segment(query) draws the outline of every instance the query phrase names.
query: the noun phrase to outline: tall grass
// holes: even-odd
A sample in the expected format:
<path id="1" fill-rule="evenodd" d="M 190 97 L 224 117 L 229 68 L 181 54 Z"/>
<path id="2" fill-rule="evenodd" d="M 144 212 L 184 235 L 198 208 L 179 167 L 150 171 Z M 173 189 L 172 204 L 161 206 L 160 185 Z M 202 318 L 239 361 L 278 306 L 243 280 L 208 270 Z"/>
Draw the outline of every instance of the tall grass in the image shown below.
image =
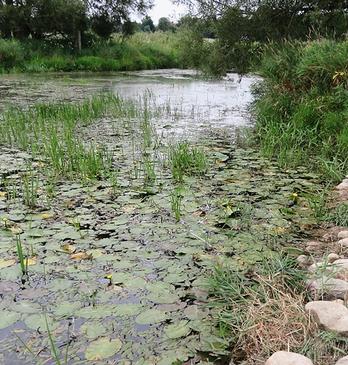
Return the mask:
<path id="1" fill-rule="evenodd" d="M 177 67 L 179 64 L 177 47 L 178 43 L 178 38 L 173 32 L 152 34 L 148 33 L 138 33 L 127 39 L 116 37 L 109 41 L 98 41 L 90 47 L 82 50 L 81 54 L 77 54 L 70 50 L 48 44 L 44 41 L 40 42 L 31 40 L 24 42 L 0 39 L 0 71 L 5 72 L 11 71 L 20 72 L 41 72 L 54 71 L 58 72 L 83 71 L 130 71 L 135 70 Z"/>
<path id="2" fill-rule="evenodd" d="M 209 284 L 213 317 L 223 337 L 230 341 L 232 350 L 232 362 L 248 364 L 264 363 L 269 356 L 279 350 L 297 352 L 310 357 L 316 363 L 328 365 L 348 351 L 348 343 L 345 338 L 333 334 L 325 337 L 305 312 L 304 305 L 306 301 L 304 284 L 306 276 L 305 272 L 298 268 L 295 260 L 287 256 L 279 255 L 268 259 L 260 265 L 258 269 L 244 273 L 227 266 L 216 268 L 210 280 Z"/>
<path id="3" fill-rule="evenodd" d="M 181 142 L 171 147 L 169 153 L 169 158 L 172 174 L 173 179 L 177 182 L 183 182 L 185 176 L 199 175 L 203 175 L 207 171 L 208 165 L 208 160 L 206 155 L 202 149 L 197 147 L 191 146 L 186 142 Z"/>
<path id="4" fill-rule="evenodd" d="M 65 103 L 37 104 L 27 110 L 16 108 L 11 108 L 4 112 L 0 126 L 0 143 L 9 144 L 30 152 L 52 168 L 55 173 L 60 176 L 75 177 L 89 179 L 99 178 L 110 173 L 113 158 L 106 149 L 93 143 L 87 143 L 83 141 L 78 132 L 80 127 L 87 126 L 97 119 L 107 114 L 111 114 L 116 117 L 122 117 L 132 118 L 138 111 L 131 102 L 125 102 L 117 96 L 109 94 L 104 95 L 95 96 L 79 104 Z M 31 181 L 23 180 L 24 186 L 28 192 L 28 204 L 34 203 L 29 200 L 34 197 Z"/>
<path id="5" fill-rule="evenodd" d="M 346 175 L 348 167 L 348 126 L 347 122 L 348 110 L 348 41 L 338 42 L 326 40 L 305 43 L 287 42 L 281 47 L 269 47 L 263 60 L 261 70 L 265 80 L 263 84 L 257 87 L 256 92 L 258 99 L 255 106 L 257 119 L 256 128 L 257 136 L 264 154 L 269 157 L 275 157 L 284 166 L 297 166 L 301 164 L 307 165 L 314 171 L 320 173 L 331 181 L 338 181 Z"/>

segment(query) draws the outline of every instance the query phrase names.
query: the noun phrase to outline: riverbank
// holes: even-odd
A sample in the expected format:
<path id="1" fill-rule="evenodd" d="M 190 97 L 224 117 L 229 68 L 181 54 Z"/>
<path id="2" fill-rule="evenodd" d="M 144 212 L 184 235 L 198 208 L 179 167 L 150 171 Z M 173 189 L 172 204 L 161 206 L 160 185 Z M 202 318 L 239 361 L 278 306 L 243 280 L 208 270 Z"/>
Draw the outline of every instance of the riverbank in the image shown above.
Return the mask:
<path id="1" fill-rule="evenodd" d="M 320 174 L 329 182 L 339 182 L 346 176 L 348 169 L 348 128 L 346 120 L 348 100 L 347 87 L 348 74 L 347 69 L 348 41 L 340 42 L 328 40 L 320 40 L 306 43 L 296 42 L 287 42 L 276 48 L 271 48 L 266 52 L 261 65 L 261 73 L 265 81 L 256 91 L 258 99 L 255 110 L 257 139 L 264 155 L 276 159 L 284 167 L 292 167 L 302 165 L 307 166 L 309 170 Z"/>
<path id="2" fill-rule="evenodd" d="M 163 33 L 159 32 L 154 34 L 150 33 L 138 33 L 128 38 L 118 38 L 108 41 L 95 41 L 89 47 L 84 49 L 79 53 L 72 51 L 67 48 L 53 42 L 28 40 L 24 42 L 13 40 L 0 39 L 0 73 L 17 73 L 22 72 L 29 73 L 52 72 L 62 72 L 85 71 L 93 72 L 102 71 L 127 71 L 170 68 L 184 66 L 181 60 L 177 45 L 179 41 L 177 36 L 173 32 Z"/>

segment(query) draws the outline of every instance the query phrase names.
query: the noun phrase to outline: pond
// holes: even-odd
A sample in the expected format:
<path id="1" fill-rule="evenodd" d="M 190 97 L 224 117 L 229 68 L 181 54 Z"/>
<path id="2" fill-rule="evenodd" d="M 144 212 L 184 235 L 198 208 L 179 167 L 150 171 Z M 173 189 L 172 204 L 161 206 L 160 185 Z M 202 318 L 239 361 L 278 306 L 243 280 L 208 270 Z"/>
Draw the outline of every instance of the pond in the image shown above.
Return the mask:
<path id="1" fill-rule="evenodd" d="M 10 75 L 0 78 L 0 88 L 2 116 L 0 126 L 1 169 L 0 176 L 0 308 L 0 364 L 122 364 L 151 365 L 200 364 L 229 364 L 230 339 L 221 335 L 213 320 L 217 314 L 210 305 L 209 278 L 217 265 L 226 265 L 245 271 L 292 243 L 300 241 L 303 228 L 311 219 L 305 206 L 288 204 L 294 193 L 310 192 L 316 188 L 317 178 L 303 169 L 282 171 L 275 163 L 261 157 L 257 150 L 238 147 L 235 142 L 241 127 L 250 126 L 249 104 L 252 100 L 251 87 L 258 78 L 232 75 L 225 81 L 205 80 L 193 71 L 163 70 L 121 74 Z"/>

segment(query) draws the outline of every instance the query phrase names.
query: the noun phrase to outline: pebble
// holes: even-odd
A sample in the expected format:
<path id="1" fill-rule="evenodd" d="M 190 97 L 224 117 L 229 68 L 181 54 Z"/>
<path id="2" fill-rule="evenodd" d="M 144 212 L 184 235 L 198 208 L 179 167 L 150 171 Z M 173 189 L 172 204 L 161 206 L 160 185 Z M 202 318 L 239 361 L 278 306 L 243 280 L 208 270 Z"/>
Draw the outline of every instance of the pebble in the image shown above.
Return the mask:
<path id="1" fill-rule="evenodd" d="M 348 238 L 348 230 L 344 230 L 346 231 L 342 231 L 338 233 L 338 238 L 339 240 L 343 239 Z"/>
<path id="2" fill-rule="evenodd" d="M 347 190 L 348 188 L 348 178 L 344 180 L 343 181 L 343 182 L 337 186 L 337 189 L 340 190 Z"/>
<path id="3" fill-rule="evenodd" d="M 348 247 L 348 238 L 343 238 L 345 239 L 341 239 L 338 243 L 341 247 Z"/>
<path id="4" fill-rule="evenodd" d="M 335 261 L 340 259 L 339 255 L 335 253 L 330 253 L 327 258 L 329 263 L 334 263 Z"/>
<path id="5" fill-rule="evenodd" d="M 313 318 L 320 326 L 327 330 L 335 332 L 348 337 L 348 308 L 341 304 L 337 302 L 323 301 L 315 301 L 313 302 L 309 302 L 305 307 L 305 309 Z"/>
<path id="6" fill-rule="evenodd" d="M 348 356 L 345 357 L 340 359 L 336 364 L 337 365 L 348 365 Z"/>
<path id="7" fill-rule="evenodd" d="M 298 256 L 296 260 L 298 264 L 302 267 L 305 267 L 311 264 L 312 262 L 311 258 L 309 256 L 303 255 L 299 255 L 301 256 Z"/>
<path id="8" fill-rule="evenodd" d="M 281 351 L 275 353 L 266 361 L 265 365 L 313 365 L 313 362 L 308 358 L 302 355 L 296 353 Z"/>
<path id="9" fill-rule="evenodd" d="M 322 278 L 309 281 L 308 285 L 308 289 L 312 292 L 312 297 L 316 298 L 324 296 L 325 297 L 335 299 L 346 299 L 348 294 L 348 283 L 344 280 L 326 277 L 322 277 Z"/>
<path id="10" fill-rule="evenodd" d="M 322 249 L 324 245 L 324 243 L 323 242 L 315 241 L 311 241 L 306 244 L 306 251 L 309 252 L 316 252 Z"/>

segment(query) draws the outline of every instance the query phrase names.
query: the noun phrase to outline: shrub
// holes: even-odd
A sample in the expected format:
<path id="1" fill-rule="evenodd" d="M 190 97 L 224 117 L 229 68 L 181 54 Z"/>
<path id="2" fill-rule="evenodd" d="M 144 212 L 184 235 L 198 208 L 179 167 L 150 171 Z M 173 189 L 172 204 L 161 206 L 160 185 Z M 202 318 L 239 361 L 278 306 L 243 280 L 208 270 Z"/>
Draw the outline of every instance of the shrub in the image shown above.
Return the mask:
<path id="1" fill-rule="evenodd" d="M 12 40 L 8 40 L 0 39 L 0 68 L 8 70 L 15 67 L 21 66 L 24 59 L 24 53 L 23 49 L 21 45 L 18 41 Z"/>
<path id="2" fill-rule="evenodd" d="M 257 136 L 263 152 L 270 157 L 276 157 L 280 163 L 286 166 L 296 166 L 302 164 L 306 164 L 313 170 L 324 175 L 328 178 L 335 181 L 344 177 L 348 168 L 348 129 L 347 125 L 348 109 L 348 93 L 347 88 L 348 72 L 348 41 L 338 42 L 324 40 L 315 42 L 297 43 L 287 42 L 277 48 L 269 48 L 265 54 L 262 64 L 261 70 L 265 80 L 262 86 L 258 88 L 259 93 L 255 107 L 257 121 L 256 126 Z"/>

